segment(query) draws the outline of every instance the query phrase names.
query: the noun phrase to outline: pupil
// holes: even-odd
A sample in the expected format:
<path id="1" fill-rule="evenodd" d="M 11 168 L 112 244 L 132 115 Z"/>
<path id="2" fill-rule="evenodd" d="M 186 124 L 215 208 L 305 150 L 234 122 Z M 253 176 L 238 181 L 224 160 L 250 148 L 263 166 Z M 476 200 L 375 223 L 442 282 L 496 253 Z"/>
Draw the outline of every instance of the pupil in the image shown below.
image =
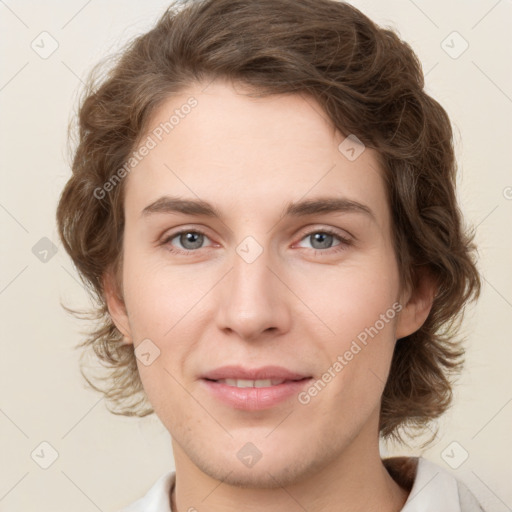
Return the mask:
<path id="1" fill-rule="evenodd" d="M 332 243 L 333 235 L 331 235 L 327 233 L 317 233 L 313 235 L 313 239 L 314 243 L 311 243 L 313 247 L 318 249 L 325 248 L 330 248 L 330 247 Z M 316 241 L 317 242 L 319 242 L 319 246 L 315 246 Z"/>
<path id="2" fill-rule="evenodd" d="M 203 240 L 203 235 L 197 233 L 189 232 L 181 235 L 180 238 L 180 242 L 185 249 L 196 249 L 201 247 Z"/>

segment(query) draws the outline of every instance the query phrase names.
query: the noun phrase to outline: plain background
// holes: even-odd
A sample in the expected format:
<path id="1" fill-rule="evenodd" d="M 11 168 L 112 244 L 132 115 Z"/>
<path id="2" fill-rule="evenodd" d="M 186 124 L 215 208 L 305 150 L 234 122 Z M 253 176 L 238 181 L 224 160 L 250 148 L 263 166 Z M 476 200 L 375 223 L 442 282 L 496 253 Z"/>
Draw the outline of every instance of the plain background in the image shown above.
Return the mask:
<path id="1" fill-rule="evenodd" d="M 134 36 L 149 29 L 168 4 L 164 0 L 140 1 L 128 0 L 48 2 L 0 0 L 1 63 L 0 78 L 1 167 L 0 220 L 2 235 L 0 278 L 1 343 L 0 461 L 0 511 L 113 511 L 143 495 L 159 476 L 173 467 L 169 435 L 154 415 L 143 419 L 114 416 L 107 411 L 102 397 L 87 388 L 78 371 L 78 352 L 74 348 L 86 326 L 64 312 L 59 301 L 76 308 L 89 302 L 73 267 L 58 239 L 54 217 L 59 194 L 70 174 L 65 134 L 82 83 L 92 65 Z M 439 421 L 439 437 L 428 449 L 383 446 L 383 454 L 422 454 L 466 482 L 490 512 L 512 511 L 512 428 L 511 344 L 512 294 L 512 178 L 511 155 L 512 79 L 510 51 L 512 47 L 512 4 L 511 0 L 453 1 L 385 1 L 370 0 L 352 2 L 379 24 L 395 28 L 417 53 L 426 73 L 427 90 L 446 108 L 454 124 L 460 169 L 459 192 L 461 207 L 468 221 L 476 226 L 484 288 L 480 302 L 468 312 L 463 328 L 467 338 L 467 369 L 457 384 L 454 407 Z M 51 50 L 54 39 L 59 47 L 49 56 L 43 54 Z M 58 458 L 45 470 L 41 466 L 52 462 L 52 454 Z M 49 240 L 58 250 L 53 256 Z"/>

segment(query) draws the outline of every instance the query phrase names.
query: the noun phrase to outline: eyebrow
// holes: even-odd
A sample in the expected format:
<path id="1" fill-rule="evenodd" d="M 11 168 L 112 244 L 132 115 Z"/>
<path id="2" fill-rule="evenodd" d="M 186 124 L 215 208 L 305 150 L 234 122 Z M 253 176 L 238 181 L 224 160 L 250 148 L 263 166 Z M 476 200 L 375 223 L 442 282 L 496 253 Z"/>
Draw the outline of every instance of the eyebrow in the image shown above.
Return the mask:
<path id="1" fill-rule="evenodd" d="M 359 213 L 364 214 L 376 220 L 374 213 L 369 207 L 356 201 L 345 198 L 327 197 L 321 197 L 313 199 L 294 202 L 290 202 L 284 209 L 283 217 L 297 217 L 310 216 L 319 214 L 338 213 Z M 208 202 L 200 199 L 185 199 L 177 197 L 163 196 L 147 206 L 142 211 L 142 216 L 147 216 L 154 213 L 161 213 L 174 214 L 178 213 L 195 216 L 204 216 L 214 218 L 223 218 L 218 209 Z"/>

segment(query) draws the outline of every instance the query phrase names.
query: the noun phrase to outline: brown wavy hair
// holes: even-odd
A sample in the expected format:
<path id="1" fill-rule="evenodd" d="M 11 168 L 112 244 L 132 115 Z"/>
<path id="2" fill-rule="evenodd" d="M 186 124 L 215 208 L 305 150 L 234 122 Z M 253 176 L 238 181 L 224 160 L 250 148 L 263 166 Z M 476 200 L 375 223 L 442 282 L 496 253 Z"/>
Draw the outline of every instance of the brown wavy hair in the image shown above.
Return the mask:
<path id="1" fill-rule="evenodd" d="M 420 432 L 450 406 L 453 378 L 461 369 L 464 355 L 459 330 L 466 303 L 480 294 L 480 281 L 474 259 L 473 234 L 463 225 L 455 194 L 456 167 L 450 121 L 443 107 L 425 92 L 422 68 L 414 52 L 393 30 L 381 28 L 351 5 L 333 0 L 202 0 L 172 3 L 151 30 L 131 41 L 120 53 L 94 67 L 79 102 L 77 140 L 72 163 L 72 175 L 64 189 L 56 212 L 61 239 L 96 303 L 87 317 L 96 319 L 96 327 L 77 347 L 91 347 L 107 373 L 90 379 L 81 364 L 82 375 L 93 388 L 103 393 L 111 413 L 144 416 L 153 412 L 139 378 L 133 346 L 122 343 L 122 336 L 115 326 L 106 306 L 102 279 L 108 270 L 118 271 L 121 263 L 124 221 L 122 181 L 99 200 L 96 192 L 125 164 L 147 128 L 148 120 L 163 101 L 194 83 L 208 83 L 219 77 L 249 86 L 256 95 L 300 94 L 316 100 L 339 131 L 354 134 L 367 146 L 376 150 L 385 175 L 393 223 L 394 245 L 402 283 L 415 286 L 420 270 L 429 272 L 439 285 L 428 319 L 418 331 L 396 342 L 390 374 L 381 400 L 380 435 L 404 441 L 400 432 Z"/>

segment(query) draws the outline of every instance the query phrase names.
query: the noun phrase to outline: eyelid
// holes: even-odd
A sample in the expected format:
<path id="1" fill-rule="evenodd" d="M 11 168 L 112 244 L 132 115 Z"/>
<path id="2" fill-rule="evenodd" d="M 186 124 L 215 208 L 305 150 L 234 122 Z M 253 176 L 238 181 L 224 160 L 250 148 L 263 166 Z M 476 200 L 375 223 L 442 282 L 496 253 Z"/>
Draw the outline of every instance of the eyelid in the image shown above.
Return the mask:
<path id="1" fill-rule="evenodd" d="M 211 238 L 208 234 L 209 230 L 205 226 L 189 225 L 181 225 L 173 228 L 169 228 L 164 230 L 162 234 L 158 236 L 158 240 L 165 241 L 173 238 L 176 236 L 185 232 L 195 232 L 207 236 Z"/>
<path id="2" fill-rule="evenodd" d="M 347 243 L 355 241 L 355 237 L 347 231 L 342 229 L 329 226 L 321 225 L 316 225 L 312 226 L 309 226 L 300 231 L 297 237 L 299 241 L 310 235 L 317 233 L 326 233 L 334 236 L 338 238 L 343 242 Z"/>
<path id="3" fill-rule="evenodd" d="M 350 248 L 353 244 L 353 239 L 343 236 L 339 232 L 332 228 L 327 228 L 314 228 L 307 232 L 302 234 L 298 241 L 293 244 L 292 249 L 297 250 L 306 251 L 307 254 L 312 252 L 315 256 L 324 257 L 331 257 L 339 255 Z M 313 247 L 302 247 L 298 245 L 300 242 L 317 233 L 321 233 L 330 235 L 339 240 L 338 243 L 329 247 L 321 249 L 317 249 Z"/>
<path id="4" fill-rule="evenodd" d="M 210 245 L 202 247 L 199 249 L 192 250 L 182 249 L 172 246 L 172 250 L 168 249 L 170 252 L 174 252 L 180 254 L 188 254 L 192 253 L 197 252 L 201 249 L 206 249 L 213 246 L 220 245 L 213 241 L 211 236 L 207 232 L 207 230 L 201 227 L 181 226 L 181 227 L 165 231 L 163 235 L 159 237 L 158 245 L 166 246 L 170 244 L 171 240 L 182 234 L 187 233 L 196 233 L 201 235 L 211 241 Z"/>

